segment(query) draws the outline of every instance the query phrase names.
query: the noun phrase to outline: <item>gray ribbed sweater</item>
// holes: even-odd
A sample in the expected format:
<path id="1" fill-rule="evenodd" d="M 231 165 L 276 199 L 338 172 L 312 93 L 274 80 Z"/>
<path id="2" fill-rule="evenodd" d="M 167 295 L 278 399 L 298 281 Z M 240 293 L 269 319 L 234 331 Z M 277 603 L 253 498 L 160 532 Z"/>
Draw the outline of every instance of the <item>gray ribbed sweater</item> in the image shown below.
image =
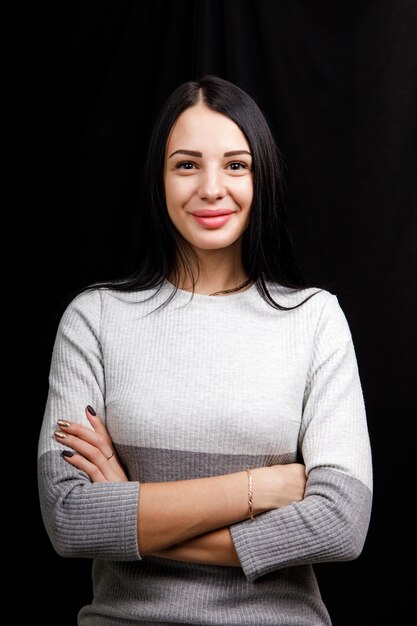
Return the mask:
<path id="1" fill-rule="evenodd" d="M 371 456 L 361 384 L 349 325 L 335 295 L 323 290 L 292 312 L 275 310 L 262 300 L 254 286 L 242 293 L 213 297 L 180 291 L 164 310 L 147 315 L 166 299 L 173 287 L 166 281 L 155 298 L 144 301 L 157 290 L 126 294 L 98 289 L 81 294 L 68 305 L 58 329 L 50 370 L 50 387 L 39 444 L 39 492 L 44 523 L 54 547 L 61 556 L 93 558 L 94 601 L 79 612 L 79 625 L 161 625 L 310 626 L 331 624 L 312 570 L 313 563 L 354 559 L 360 554 L 367 533 L 372 501 Z M 196 565 L 149 556 L 142 559 L 137 541 L 137 519 L 141 482 L 169 481 L 222 474 L 300 459 L 307 467 L 308 481 L 304 501 L 259 515 L 255 524 L 249 520 L 232 525 L 231 532 L 242 567 Z M 62 447 L 51 437 L 59 418 L 85 423 L 84 407 L 90 403 L 104 419 L 131 482 L 95 484 L 61 458 Z M 299 293 L 270 285 L 276 298 L 288 307 L 317 290 L 307 289 Z"/>

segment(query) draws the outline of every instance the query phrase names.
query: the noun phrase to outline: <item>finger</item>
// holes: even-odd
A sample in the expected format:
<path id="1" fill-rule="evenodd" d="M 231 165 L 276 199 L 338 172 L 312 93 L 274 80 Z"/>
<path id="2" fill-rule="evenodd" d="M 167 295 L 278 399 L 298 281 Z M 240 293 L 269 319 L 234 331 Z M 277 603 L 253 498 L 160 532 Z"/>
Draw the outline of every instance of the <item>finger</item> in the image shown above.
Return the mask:
<path id="1" fill-rule="evenodd" d="M 87 460 L 86 458 L 79 454 L 68 452 L 70 451 L 64 451 L 62 455 L 66 462 L 67 462 L 74 467 L 84 472 L 88 475 L 92 482 L 98 482 L 102 483 L 107 481 L 106 477 L 102 473 L 97 466 Z"/>
<path id="2" fill-rule="evenodd" d="M 103 422 L 92 407 L 89 404 L 85 409 L 85 413 L 87 418 L 95 431 L 100 434 L 104 435 L 108 441 L 112 441 L 111 440 L 110 436 Z"/>
<path id="3" fill-rule="evenodd" d="M 100 466 L 90 461 L 79 453 L 73 452 L 65 449 L 62 453 L 63 458 L 75 467 L 87 473 L 90 478 L 93 482 L 128 482 L 128 478 L 123 468 L 120 464 L 116 455 L 113 455 L 111 459 L 101 463 Z"/>
<path id="4" fill-rule="evenodd" d="M 94 430 L 76 422 L 70 422 L 66 420 L 58 420 L 57 424 L 59 428 L 55 433 L 55 436 L 58 441 L 66 440 L 66 436 L 71 435 L 93 446 L 102 452 L 106 459 L 112 454 L 113 450 L 110 439 L 103 433 L 98 433 Z"/>
<path id="5" fill-rule="evenodd" d="M 111 451 L 108 456 L 103 451 L 87 442 L 67 432 L 57 431 L 54 433 L 56 441 L 70 448 L 82 456 L 92 465 L 98 469 L 106 481 L 113 482 L 126 482 L 128 479 L 114 451 Z"/>
<path id="6" fill-rule="evenodd" d="M 101 470 L 105 468 L 105 464 L 111 459 L 113 458 L 114 454 L 112 450 L 108 451 L 104 451 L 102 447 L 98 447 L 95 443 L 94 438 L 92 443 L 81 438 L 76 433 L 75 435 L 70 432 L 73 426 L 80 426 L 79 424 L 66 427 L 65 432 L 61 431 L 55 431 L 54 436 L 56 441 L 71 448 L 83 456 L 96 466 Z M 79 428 L 74 428 L 78 432 Z M 96 437 L 102 437 L 97 435 L 96 435 Z"/>

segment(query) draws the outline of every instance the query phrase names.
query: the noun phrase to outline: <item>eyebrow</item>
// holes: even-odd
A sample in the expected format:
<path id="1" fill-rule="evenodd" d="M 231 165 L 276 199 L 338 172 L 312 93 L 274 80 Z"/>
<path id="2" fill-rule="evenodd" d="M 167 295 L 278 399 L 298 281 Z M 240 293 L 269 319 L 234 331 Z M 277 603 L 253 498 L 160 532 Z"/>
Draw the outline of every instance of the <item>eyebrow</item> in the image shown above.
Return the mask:
<path id="1" fill-rule="evenodd" d="M 249 151 L 245 150 L 238 150 L 234 151 L 231 151 L 224 153 L 224 156 L 227 157 L 232 156 L 236 156 L 242 154 L 246 154 L 250 156 L 252 156 L 252 155 Z"/>
<path id="2" fill-rule="evenodd" d="M 183 154 L 199 158 L 202 158 L 203 154 L 201 152 L 183 149 L 179 149 L 172 153 L 168 158 L 170 158 L 175 155 L 178 154 Z M 246 150 L 236 150 L 234 151 L 229 151 L 224 153 L 224 157 L 236 156 L 242 154 L 246 154 L 250 156 L 252 156 L 250 152 Z"/>

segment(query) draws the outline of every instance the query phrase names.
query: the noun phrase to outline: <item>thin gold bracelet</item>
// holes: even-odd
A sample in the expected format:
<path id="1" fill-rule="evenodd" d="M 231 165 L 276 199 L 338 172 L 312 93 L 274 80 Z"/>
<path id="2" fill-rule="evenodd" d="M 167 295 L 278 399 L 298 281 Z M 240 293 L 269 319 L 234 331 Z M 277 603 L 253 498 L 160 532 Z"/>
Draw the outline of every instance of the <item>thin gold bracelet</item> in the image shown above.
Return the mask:
<path id="1" fill-rule="evenodd" d="M 256 519 L 254 515 L 253 506 L 253 482 L 252 475 L 249 468 L 246 468 L 246 470 L 248 478 L 248 514 L 251 520 L 253 521 Z"/>

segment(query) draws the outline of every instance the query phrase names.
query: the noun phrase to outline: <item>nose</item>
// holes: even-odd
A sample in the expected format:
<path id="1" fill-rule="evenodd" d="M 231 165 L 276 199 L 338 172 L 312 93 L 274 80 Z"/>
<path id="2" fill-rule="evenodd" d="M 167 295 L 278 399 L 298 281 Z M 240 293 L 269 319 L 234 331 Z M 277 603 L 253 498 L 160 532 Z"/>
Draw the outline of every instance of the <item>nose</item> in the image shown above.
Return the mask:
<path id="1" fill-rule="evenodd" d="M 215 168 L 207 168 L 201 172 L 199 190 L 199 197 L 203 200 L 212 202 L 223 198 L 226 194 L 226 192 L 222 172 Z"/>

